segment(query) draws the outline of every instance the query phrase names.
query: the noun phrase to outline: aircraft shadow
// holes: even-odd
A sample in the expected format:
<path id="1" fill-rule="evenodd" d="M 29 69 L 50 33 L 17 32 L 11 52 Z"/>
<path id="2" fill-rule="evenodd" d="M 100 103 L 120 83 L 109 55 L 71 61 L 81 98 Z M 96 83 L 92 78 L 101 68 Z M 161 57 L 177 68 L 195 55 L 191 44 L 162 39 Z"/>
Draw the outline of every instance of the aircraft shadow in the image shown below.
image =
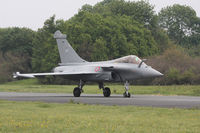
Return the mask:
<path id="1" fill-rule="evenodd" d="M 82 96 L 78 97 L 70 96 L 46 96 L 49 97 L 54 97 L 67 98 L 72 98 L 76 99 L 87 98 L 102 98 L 106 99 L 115 98 L 125 98 L 122 96 L 112 96 L 108 97 L 100 96 Z"/>

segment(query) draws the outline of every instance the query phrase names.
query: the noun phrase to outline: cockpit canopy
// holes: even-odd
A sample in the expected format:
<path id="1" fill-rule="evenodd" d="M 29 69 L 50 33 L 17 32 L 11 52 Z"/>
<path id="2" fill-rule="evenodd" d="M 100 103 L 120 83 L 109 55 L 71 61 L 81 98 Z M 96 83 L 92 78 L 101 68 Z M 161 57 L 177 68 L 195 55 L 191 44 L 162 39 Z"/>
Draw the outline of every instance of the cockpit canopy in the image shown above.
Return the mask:
<path id="1" fill-rule="evenodd" d="M 142 60 L 136 56 L 134 55 L 131 55 L 123 57 L 113 60 L 113 63 L 127 63 L 136 64 L 140 64 Z"/>

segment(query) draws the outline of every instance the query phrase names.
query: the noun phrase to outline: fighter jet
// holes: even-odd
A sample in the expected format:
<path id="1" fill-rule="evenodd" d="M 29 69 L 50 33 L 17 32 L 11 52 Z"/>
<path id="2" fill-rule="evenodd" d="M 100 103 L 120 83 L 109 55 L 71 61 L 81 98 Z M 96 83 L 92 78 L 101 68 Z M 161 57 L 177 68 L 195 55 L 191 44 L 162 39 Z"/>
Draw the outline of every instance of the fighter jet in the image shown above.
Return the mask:
<path id="1" fill-rule="evenodd" d="M 110 88 L 104 86 L 104 82 L 124 82 L 125 90 L 123 94 L 124 97 L 129 97 L 132 95 L 128 92 L 129 88 L 129 81 L 139 79 L 157 77 L 164 75 L 150 66 L 149 66 L 144 63 L 145 60 L 141 60 L 141 59 L 134 55 L 131 55 L 107 61 L 93 62 L 89 62 L 81 58 L 74 50 L 66 39 L 67 36 L 59 31 L 56 31 L 54 35 L 55 40 L 56 39 L 60 56 L 61 62 L 62 63 L 59 63 L 57 67 L 53 68 L 53 72 L 43 73 L 36 73 L 22 74 L 19 72 L 14 73 L 13 76 L 15 78 L 19 77 L 32 78 L 44 76 L 61 76 L 67 79 L 75 80 L 79 81 L 78 87 L 74 87 L 73 93 L 74 97 L 80 97 L 80 96 L 83 91 L 83 86 L 84 86 L 86 82 L 90 81 L 91 82 L 97 82 L 99 86 L 99 88 L 103 90 L 103 93 L 104 97 L 109 97 L 111 94 Z"/>

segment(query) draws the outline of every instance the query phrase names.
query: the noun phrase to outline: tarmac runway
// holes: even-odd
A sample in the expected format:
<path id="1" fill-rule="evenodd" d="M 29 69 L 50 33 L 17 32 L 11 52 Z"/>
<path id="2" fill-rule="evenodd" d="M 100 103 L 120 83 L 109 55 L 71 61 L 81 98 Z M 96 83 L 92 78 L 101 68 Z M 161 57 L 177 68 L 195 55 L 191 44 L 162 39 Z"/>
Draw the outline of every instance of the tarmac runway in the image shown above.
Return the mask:
<path id="1" fill-rule="evenodd" d="M 40 101 L 52 103 L 66 103 L 70 102 L 79 103 L 92 104 L 109 105 L 113 105 L 128 106 L 126 105 L 133 106 L 149 106 L 154 107 L 175 108 L 200 108 L 200 97 L 188 96 L 165 96 L 145 95 L 132 95 L 131 98 L 125 98 L 121 95 L 114 95 L 114 94 L 107 98 L 106 98 L 101 94 L 81 94 L 81 97 L 73 97 L 73 94 L 69 94 L 63 93 L 64 94 L 58 93 L 27 93 L 7 92 L 0 92 L 0 99 L 4 100 L 15 101 Z"/>

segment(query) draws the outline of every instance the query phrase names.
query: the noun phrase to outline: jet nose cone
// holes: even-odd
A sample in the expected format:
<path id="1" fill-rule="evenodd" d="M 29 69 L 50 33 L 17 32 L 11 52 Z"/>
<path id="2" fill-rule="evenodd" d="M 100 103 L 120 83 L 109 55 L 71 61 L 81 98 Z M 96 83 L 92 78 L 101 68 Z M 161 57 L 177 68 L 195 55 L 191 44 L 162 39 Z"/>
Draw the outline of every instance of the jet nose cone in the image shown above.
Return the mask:
<path id="1" fill-rule="evenodd" d="M 154 72 L 155 77 L 159 77 L 164 75 L 163 74 L 156 70 L 155 71 L 157 72 Z"/>
<path id="2" fill-rule="evenodd" d="M 144 77 L 158 77 L 163 76 L 163 74 L 156 70 L 152 68 L 147 68 L 147 70 L 143 73 Z"/>

